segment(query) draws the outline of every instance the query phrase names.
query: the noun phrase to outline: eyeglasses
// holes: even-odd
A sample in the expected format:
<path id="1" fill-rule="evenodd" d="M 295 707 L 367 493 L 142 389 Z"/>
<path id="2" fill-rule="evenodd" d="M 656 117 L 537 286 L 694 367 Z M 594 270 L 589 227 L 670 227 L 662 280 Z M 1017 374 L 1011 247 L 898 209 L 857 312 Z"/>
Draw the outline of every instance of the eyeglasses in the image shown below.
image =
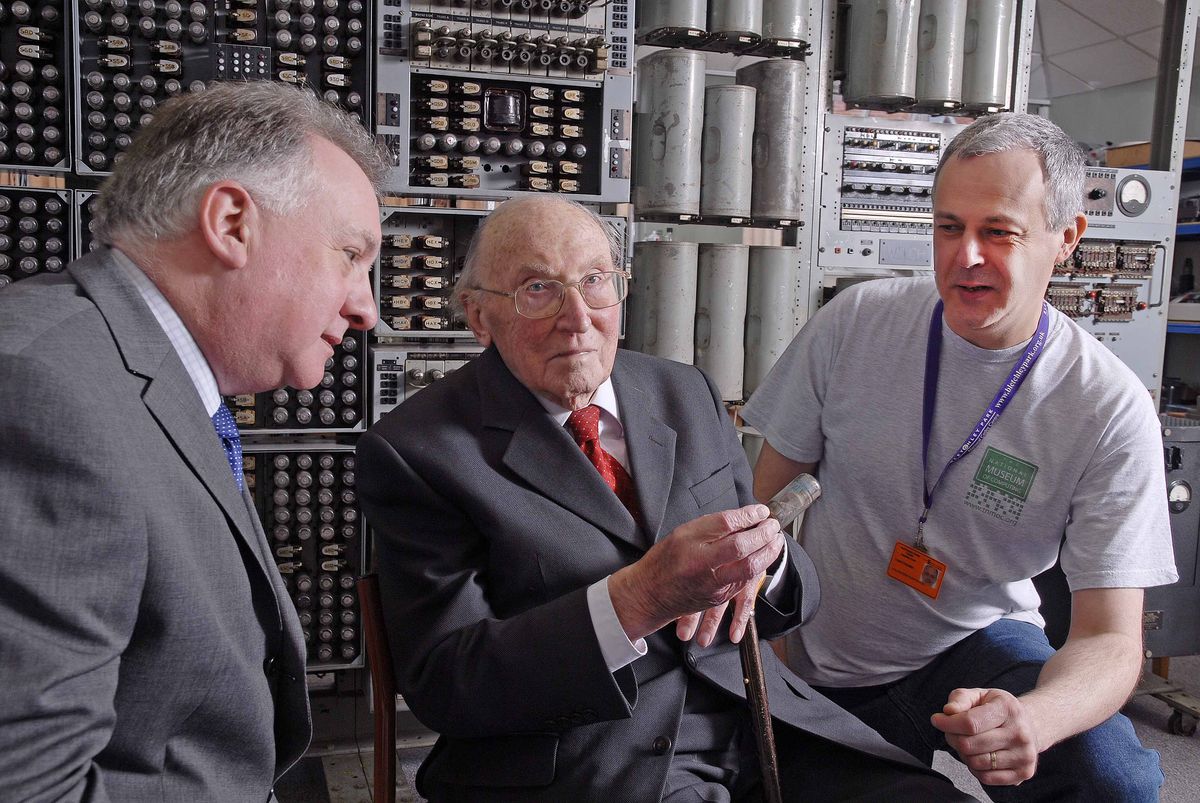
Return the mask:
<path id="1" fill-rule="evenodd" d="M 601 309 L 617 305 L 625 299 L 628 293 L 628 281 L 630 273 L 622 271 L 604 271 L 587 274 L 577 281 L 568 283 L 547 279 L 531 279 L 512 292 L 507 292 L 478 287 L 474 289 L 512 299 L 517 312 L 524 317 L 535 319 L 547 318 L 557 315 L 563 306 L 567 288 L 572 287 L 577 289 L 587 306 L 593 309 Z"/>

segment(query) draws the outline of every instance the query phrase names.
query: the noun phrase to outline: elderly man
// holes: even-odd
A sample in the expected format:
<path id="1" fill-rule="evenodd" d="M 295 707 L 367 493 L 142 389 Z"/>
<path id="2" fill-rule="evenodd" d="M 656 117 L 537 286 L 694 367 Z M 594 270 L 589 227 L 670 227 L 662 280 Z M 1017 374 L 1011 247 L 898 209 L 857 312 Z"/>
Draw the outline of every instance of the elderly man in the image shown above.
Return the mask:
<path id="1" fill-rule="evenodd" d="M 811 683 L 927 764 L 938 748 L 951 747 L 996 800 L 1155 800 L 1162 778 L 1156 754 L 1141 747 L 1128 720 L 1115 713 L 1132 691 L 1140 670 L 1142 588 L 1175 581 L 1158 423 L 1149 395 L 1133 374 L 1089 334 L 1042 300 L 1055 264 L 1069 259 L 1087 224 L 1081 213 L 1085 163 L 1077 146 L 1053 124 L 1037 116 L 1010 114 L 982 118 L 962 132 L 943 153 L 934 194 L 934 278 L 869 281 L 841 294 L 806 326 L 743 411 L 767 440 L 755 470 L 755 494 L 766 499 L 798 473 L 819 469 L 824 495 L 804 524 L 803 542 L 818 568 L 824 598 L 812 623 L 789 640 L 789 664 Z M 1060 560 L 1072 590 L 1071 635 L 1056 654 L 1047 643 L 1032 578 L 1056 563 Z"/>
<path id="2" fill-rule="evenodd" d="M 366 330 L 376 320 L 368 276 L 381 237 L 375 188 L 385 169 L 368 134 L 342 113 L 300 90 L 261 82 L 224 85 L 170 102 L 139 136 L 101 192 L 97 236 L 107 246 L 71 265 L 64 274 L 28 279 L 0 291 L 0 555 L 0 654 L 4 691 L 0 698 L 0 787 L 6 800 L 266 801 L 274 780 L 303 753 L 310 734 L 301 632 L 242 479 L 237 431 L 219 396 L 318 384 L 333 347 L 350 327 Z"/>
<path id="3" fill-rule="evenodd" d="M 813 613 L 818 591 L 807 557 L 751 499 L 749 468 L 715 388 L 694 368 L 616 349 L 626 278 L 599 219 L 582 207 L 551 196 L 507 201 L 483 223 L 472 244 L 458 288 L 470 326 L 487 350 L 467 366 L 406 402 L 363 436 L 358 449 L 361 500 L 376 535 L 381 590 L 399 687 L 417 717 L 442 735 L 417 777 L 421 792 L 436 801 L 740 800 L 755 795 L 758 773 L 736 645 L 764 569 L 774 569 L 765 594 L 757 599 L 758 628 L 767 637 L 783 635 Z M 766 678 L 778 728 L 786 793 L 819 799 L 957 799 L 956 790 L 788 674 L 770 655 Z M 731 598 L 737 614 L 721 619 Z"/>

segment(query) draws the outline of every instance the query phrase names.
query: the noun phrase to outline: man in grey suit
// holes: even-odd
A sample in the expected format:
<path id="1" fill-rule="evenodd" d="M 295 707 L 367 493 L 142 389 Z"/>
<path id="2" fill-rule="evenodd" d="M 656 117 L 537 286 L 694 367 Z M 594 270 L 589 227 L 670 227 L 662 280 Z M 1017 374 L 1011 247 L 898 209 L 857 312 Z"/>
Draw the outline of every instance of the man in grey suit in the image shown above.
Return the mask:
<path id="1" fill-rule="evenodd" d="M 415 715 L 442 735 L 418 775 L 419 789 L 432 800 L 623 801 L 759 800 L 762 795 L 736 645 L 753 603 L 761 636 L 774 639 L 797 627 L 815 610 L 818 594 L 811 561 L 752 498 L 750 471 L 719 396 L 700 370 L 616 348 L 627 277 L 600 221 L 583 207 L 550 196 L 508 201 L 485 220 L 472 244 L 456 291 L 484 354 L 402 405 L 364 434 L 358 449 L 360 499 L 376 535 L 382 601 L 400 689 Z M 965 800 L 950 784 L 806 686 L 763 648 L 787 799 Z M 766 570 L 772 575 L 757 599 L 758 580 Z"/>
<path id="2" fill-rule="evenodd" d="M 251 393 L 280 386 L 313 387 L 346 328 L 367 329 L 376 320 L 367 276 L 380 241 L 376 190 L 384 168 L 369 136 L 351 118 L 296 89 L 259 82 L 218 86 L 168 103 L 140 135 L 101 191 L 96 236 L 106 246 L 70 265 L 65 273 L 25 280 L 0 291 L 0 670 L 0 796 L 7 800 L 166 801 L 266 801 L 274 781 L 303 753 L 310 735 L 301 631 L 240 474 L 240 442 L 220 394 Z"/>

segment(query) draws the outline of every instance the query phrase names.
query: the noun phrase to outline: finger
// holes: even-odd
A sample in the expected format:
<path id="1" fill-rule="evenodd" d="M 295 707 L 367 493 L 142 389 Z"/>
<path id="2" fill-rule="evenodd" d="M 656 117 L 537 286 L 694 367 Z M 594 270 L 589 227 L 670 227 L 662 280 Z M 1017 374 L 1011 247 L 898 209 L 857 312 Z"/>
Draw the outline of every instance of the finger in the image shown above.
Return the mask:
<path id="1" fill-rule="evenodd" d="M 974 688 L 959 688 L 952 691 L 943 707 L 942 711 L 931 715 L 931 725 L 945 733 L 959 733 L 971 735 L 979 732 L 972 721 L 964 715 L 984 700 L 987 690 Z"/>
<path id="2" fill-rule="evenodd" d="M 700 613 L 693 613 L 680 616 L 676 621 L 676 634 L 680 641 L 688 641 L 692 639 L 695 634 L 700 622 Z"/>
<path id="3" fill-rule="evenodd" d="M 768 525 L 775 524 L 772 532 L 762 540 L 756 535 L 750 535 L 761 528 L 729 536 L 729 540 L 745 536 L 753 540 L 740 544 L 744 548 L 752 545 L 752 548 L 737 551 L 727 560 L 720 563 L 711 573 L 717 582 L 723 585 L 740 585 L 748 583 L 762 575 L 776 560 L 785 546 L 774 518 L 760 527 L 770 529 Z"/>
<path id="4" fill-rule="evenodd" d="M 1002 728 L 989 730 L 977 735 L 971 736 L 960 735 L 951 733 L 946 734 L 946 743 L 960 756 L 965 757 L 977 755 L 987 757 L 990 752 L 1000 752 L 1012 746 L 1012 733 L 1007 729 Z"/>
<path id="5" fill-rule="evenodd" d="M 765 505 L 753 504 L 738 508 L 719 512 L 701 517 L 698 521 L 703 523 L 704 531 L 711 537 L 717 539 L 727 535 L 752 528 L 769 519 L 769 510 Z"/>
<path id="6" fill-rule="evenodd" d="M 976 778 L 982 783 L 990 785 L 1015 785 L 1029 779 L 1035 774 L 1037 766 L 1037 756 L 1024 757 L 1019 753 L 1003 750 L 996 750 L 960 758 Z"/>
<path id="7" fill-rule="evenodd" d="M 731 619 L 730 634 L 730 641 L 739 644 L 746 631 L 750 618 L 753 614 L 755 601 L 757 597 L 757 591 L 761 583 L 762 577 L 756 578 L 734 597 L 734 612 Z"/>
<path id="8" fill-rule="evenodd" d="M 728 601 L 703 612 L 701 620 L 697 642 L 700 647 L 705 648 L 713 644 L 725 611 L 728 606 Z"/>
<path id="9" fill-rule="evenodd" d="M 988 690 L 980 688 L 958 688 L 951 692 L 946 703 L 943 708 L 943 713 L 951 715 L 965 711 L 978 705 L 985 699 Z"/>
<path id="10" fill-rule="evenodd" d="M 947 734 L 959 734 L 967 736 L 975 736 L 1001 727 L 1008 721 L 1009 709 L 1004 700 L 997 698 L 988 698 L 971 708 L 953 715 L 935 714 L 931 717 L 932 725 Z"/>

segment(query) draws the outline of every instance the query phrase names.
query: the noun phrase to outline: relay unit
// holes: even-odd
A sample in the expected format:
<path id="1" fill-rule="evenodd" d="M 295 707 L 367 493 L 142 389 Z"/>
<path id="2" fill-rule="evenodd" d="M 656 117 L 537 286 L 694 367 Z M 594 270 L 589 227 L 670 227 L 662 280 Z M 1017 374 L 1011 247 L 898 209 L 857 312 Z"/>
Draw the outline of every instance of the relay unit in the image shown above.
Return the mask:
<path id="1" fill-rule="evenodd" d="M 817 265 L 829 271 L 932 270 L 932 192 L 934 176 L 942 149 L 964 126 L 831 115 L 826 118 L 824 162 L 820 186 Z"/>
<path id="2" fill-rule="evenodd" d="M 0 288 L 15 281 L 44 272 L 58 273 L 64 269 L 68 260 L 71 225 L 71 198 L 67 192 L 18 188 L 0 188 Z"/>
<path id="3" fill-rule="evenodd" d="M 377 420 L 414 394 L 428 386 L 443 379 L 480 354 L 483 350 L 476 344 L 450 346 L 425 345 L 417 346 L 377 346 L 372 352 L 374 385 L 372 410 L 373 420 Z"/>
<path id="4" fill-rule="evenodd" d="M 503 197 L 526 192 L 552 192 L 575 195 L 581 201 L 627 202 L 629 193 L 628 157 L 632 103 L 631 22 L 628 3 L 544 2 L 429 3 L 404 1 L 377 5 L 377 24 L 381 34 L 377 71 L 377 134 L 396 164 L 389 186 L 409 194 Z"/>
<path id="5" fill-rule="evenodd" d="M 255 500 L 273 555 L 298 614 L 308 650 L 308 668 L 319 670 L 362 665 L 362 641 L 355 581 L 365 567 L 364 527 L 357 500 L 354 446 L 322 443 L 282 447 L 247 444 L 243 458 L 246 487 Z"/>
<path id="6" fill-rule="evenodd" d="M 15 0 L 0 7 L 0 168 L 69 171 L 68 84 L 70 72 L 70 44 L 64 0 Z"/>
<path id="7" fill-rule="evenodd" d="M 1046 298 L 1109 348 L 1136 373 L 1157 400 L 1160 389 L 1165 342 L 1165 318 L 1169 276 L 1165 249 L 1175 232 L 1173 180 L 1169 172 L 1098 167 L 1087 167 L 1084 212 L 1089 225 L 1071 260 L 1055 267 Z"/>
<path id="8" fill-rule="evenodd" d="M 75 104 L 76 172 L 106 174 L 131 142 L 133 132 L 151 119 L 158 106 L 170 97 L 203 89 L 208 82 L 224 80 L 275 80 L 308 87 L 370 124 L 369 96 L 372 22 L 366 0 L 146 0 L 75 0 Z"/>

